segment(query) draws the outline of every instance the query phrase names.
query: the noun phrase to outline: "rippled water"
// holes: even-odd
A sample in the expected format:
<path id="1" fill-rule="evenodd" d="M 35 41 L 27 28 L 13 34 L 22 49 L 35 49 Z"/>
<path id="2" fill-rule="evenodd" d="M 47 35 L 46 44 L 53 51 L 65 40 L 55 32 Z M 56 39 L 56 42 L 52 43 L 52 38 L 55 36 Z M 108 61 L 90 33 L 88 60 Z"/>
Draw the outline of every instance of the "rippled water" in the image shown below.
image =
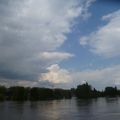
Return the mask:
<path id="1" fill-rule="evenodd" d="M 25 103 L 17 102 L 1 102 L 0 105 L 0 120 L 120 120 L 120 98 L 103 98 L 88 100 L 77 100 L 73 98 L 74 99 L 68 100 L 59 100 L 49 101 L 31 102 L 23 102 Z"/>

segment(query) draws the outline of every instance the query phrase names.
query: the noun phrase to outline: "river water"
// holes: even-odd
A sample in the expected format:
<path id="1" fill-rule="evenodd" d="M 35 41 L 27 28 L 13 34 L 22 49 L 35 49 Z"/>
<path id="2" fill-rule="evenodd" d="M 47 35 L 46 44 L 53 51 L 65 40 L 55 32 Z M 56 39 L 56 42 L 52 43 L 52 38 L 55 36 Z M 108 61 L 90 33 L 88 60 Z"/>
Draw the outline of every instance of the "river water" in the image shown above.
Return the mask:
<path id="1" fill-rule="evenodd" d="M 120 120 L 120 98 L 101 98 L 89 100 L 78 100 L 74 98 L 70 100 L 58 100 L 48 101 L 30 102 L 0 102 L 0 120 Z"/>

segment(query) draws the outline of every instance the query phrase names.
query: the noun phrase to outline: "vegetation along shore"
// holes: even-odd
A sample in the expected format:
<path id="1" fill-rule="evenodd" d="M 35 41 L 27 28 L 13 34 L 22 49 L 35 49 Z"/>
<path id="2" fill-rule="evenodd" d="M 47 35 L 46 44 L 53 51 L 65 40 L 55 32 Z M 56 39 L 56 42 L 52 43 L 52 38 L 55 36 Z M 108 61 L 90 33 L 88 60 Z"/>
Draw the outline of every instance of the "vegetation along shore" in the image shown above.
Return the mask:
<path id="1" fill-rule="evenodd" d="M 79 99 L 88 99 L 102 97 L 119 97 L 120 95 L 120 90 L 117 89 L 117 87 L 107 87 L 103 90 L 105 91 L 99 91 L 97 90 L 87 83 L 80 85 L 77 86 L 77 88 L 73 88 L 68 90 L 60 89 L 55 88 L 55 89 L 46 88 L 42 88 L 34 87 L 33 88 L 18 86 L 14 86 L 7 88 L 4 86 L 0 86 L 0 101 L 6 101 L 4 100 L 11 101 L 27 101 L 27 100 L 31 101 L 48 100 L 66 99 L 71 99 L 73 96 Z"/>

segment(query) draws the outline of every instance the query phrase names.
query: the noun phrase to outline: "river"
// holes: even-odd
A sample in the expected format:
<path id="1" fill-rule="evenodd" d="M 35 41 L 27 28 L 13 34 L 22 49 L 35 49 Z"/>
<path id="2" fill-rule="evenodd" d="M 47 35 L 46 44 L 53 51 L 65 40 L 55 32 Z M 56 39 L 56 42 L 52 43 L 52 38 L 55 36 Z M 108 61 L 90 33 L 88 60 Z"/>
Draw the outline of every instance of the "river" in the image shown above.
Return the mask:
<path id="1" fill-rule="evenodd" d="M 74 98 L 73 99 L 67 100 L 58 100 L 48 101 L 30 102 L 7 102 L 9 101 L 4 102 L 0 102 L 0 120 L 120 120 L 120 98 L 102 98 L 87 100 L 78 100 Z"/>

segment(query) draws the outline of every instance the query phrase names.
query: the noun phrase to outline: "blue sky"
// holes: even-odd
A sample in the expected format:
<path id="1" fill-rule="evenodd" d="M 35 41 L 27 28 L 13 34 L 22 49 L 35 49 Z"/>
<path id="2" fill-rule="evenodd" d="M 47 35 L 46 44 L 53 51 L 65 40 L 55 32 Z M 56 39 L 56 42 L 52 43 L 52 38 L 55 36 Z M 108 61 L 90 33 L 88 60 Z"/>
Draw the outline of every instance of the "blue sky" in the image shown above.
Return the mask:
<path id="1" fill-rule="evenodd" d="M 89 7 L 89 13 L 92 15 L 88 18 L 86 19 L 85 20 L 78 17 L 77 19 L 77 23 L 73 28 L 73 30 L 71 34 L 68 34 L 68 39 L 65 43 L 61 49 L 63 49 L 68 52 L 75 54 L 75 58 L 71 59 L 68 63 L 68 61 L 62 64 L 62 65 L 67 67 L 71 66 L 72 68 L 83 69 L 89 69 L 89 67 L 93 69 L 101 67 L 105 67 L 110 65 L 113 64 L 119 64 L 119 59 L 117 58 L 106 59 L 103 57 L 101 57 L 90 52 L 89 50 L 89 46 L 80 46 L 79 41 L 81 36 L 88 35 L 92 32 L 96 31 L 98 28 L 99 27 L 104 25 L 108 23 L 106 21 L 102 21 L 102 16 L 103 16 L 116 11 L 120 9 L 120 3 L 115 1 L 116 2 L 103 1 L 103 2 L 99 0 L 95 2 Z M 90 65 L 93 64 L 93 66 Z M 76 64 L 71 64 L 74 63 Z"/>
<path id="2" fill-rule="evenodd" d="M 63 0 L 51 0 L 51 2 L 48 0 L 20 0 L 0 0 L 0 84 L 8 86 L 14 85 L 31 86 L 48 87 L 55 86 L 53 87 L 68 88 L 75 87 L 79 84 L 81 84 L 85 81 L 87 81 L 98 89 L 102 89 L 106 86 L 119 86 L 120 82 L 120 46 L 120 0 L 71 0 L 67 1 Z"/>

